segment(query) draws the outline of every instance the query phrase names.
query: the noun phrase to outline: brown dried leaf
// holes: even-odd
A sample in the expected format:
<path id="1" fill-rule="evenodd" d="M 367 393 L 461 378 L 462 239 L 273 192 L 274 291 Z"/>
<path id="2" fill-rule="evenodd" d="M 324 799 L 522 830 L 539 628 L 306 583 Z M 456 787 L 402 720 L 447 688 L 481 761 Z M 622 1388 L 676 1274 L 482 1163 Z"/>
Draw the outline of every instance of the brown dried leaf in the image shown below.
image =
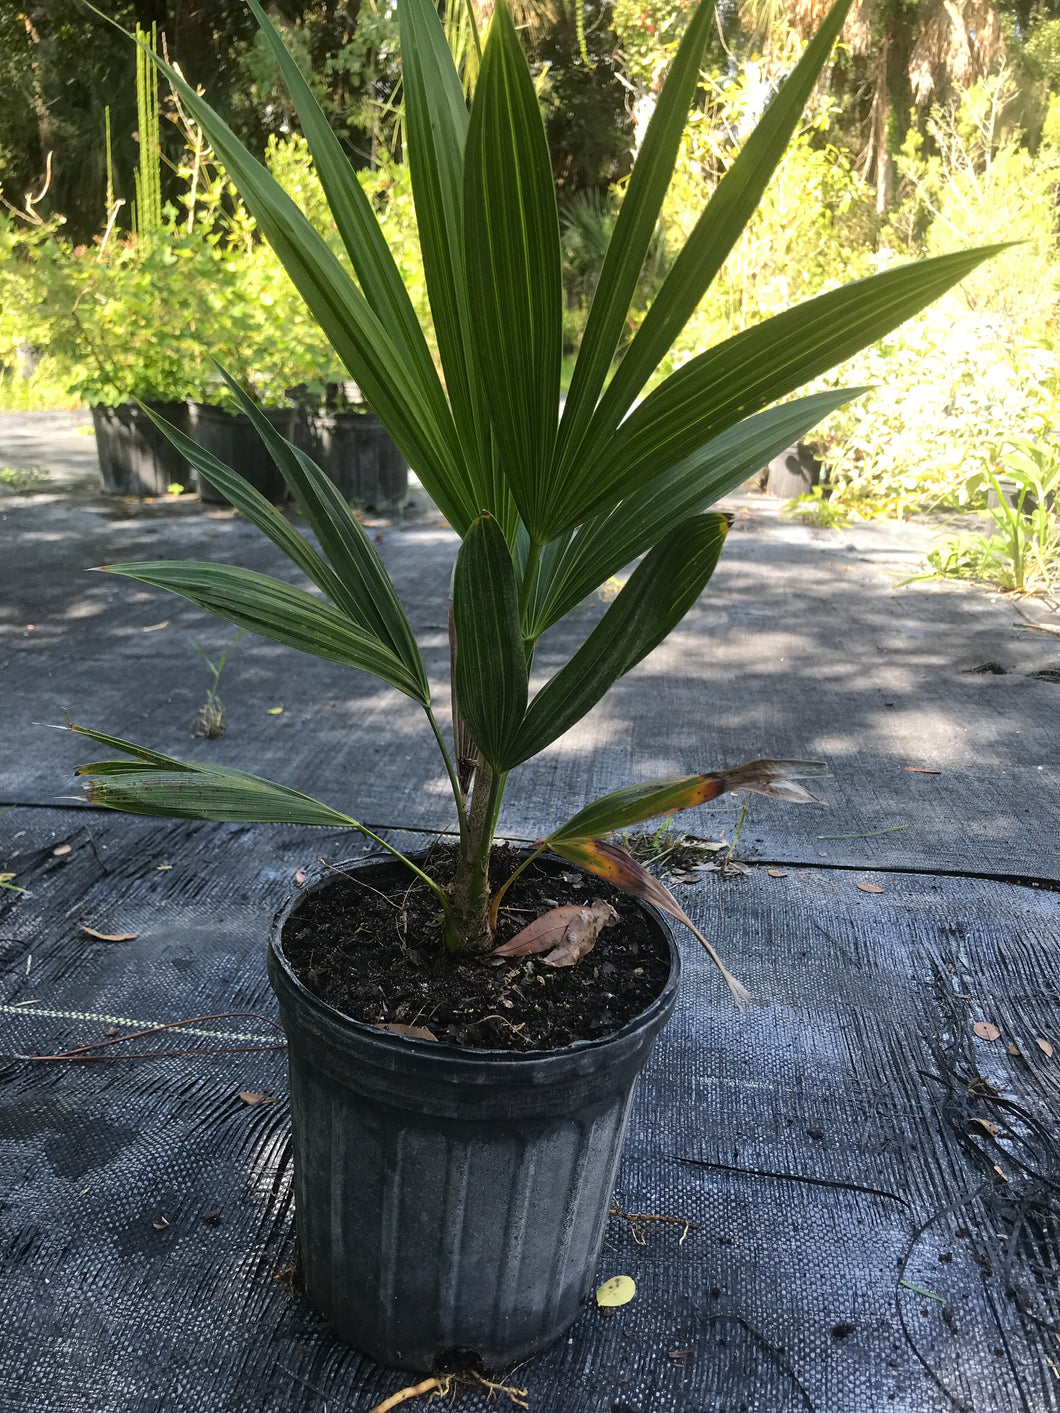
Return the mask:
<path id="1" fill-rule="evenodd" d="M 859 881 L 856 886 L 860 890 L 864 892 L 876 894 L 885 892 L 884 887 L 865 881 Z"/>
<path id="2" fill-rule="evenodd" d="M 599 839 L 583 839 L 553 843 L 554 851 L 570 861 L 605 879 L 624 891 L 646 899 L 688 927 L 700 941 L 719 970 L 740 1010 L 744 1010 L 751 997 L 750 993 L 724 966 L 715 948 L 681 908 L 676 899 L 665 886 L 625 851 L 615 845 Z"/>
<path id="3" fill-rule="evenodd" d="M 1009 1177 L 1004 1172 L 997 1164 L 993 1165 L 993 1169 L 1001 1179 L 1007 1182 Z"/>
<path id="4" fill-rule="evenodd" d="M 993 1137 L 996 1137 L 999 1131 L 998 1125 L 981 1118 L 972 1118 L 970 1122 L 978 1125 Z"/>
<path id="5" fill-rule="evenodd" d="M 1022 1058 L 1022 1053 L 1016 1045 L 1011 1043 L 1006 1047 L 1008 1055 L 1012 1056 Z"/>
<path id="6" fill-rule="evenodd" d="M 62 844 L 55 847 L 52 851 L 53 856 L 63 856 L 69 854 L 72 846 L 68 844 Z"/>
<path id="7" fill-rule="evenodd" d="M 375 1028 L 406 1037 L 438 1041 L 438 1037 L 428 1028 L 396 1023 L 379 1023 Z"/>
<path id="8" fill-rule="evenodd" d="M 600 899 L 588 906 L 566 905 L 551 909 L 537 918 L 514 937 L 494 950 L 494 955 L 505 957 L 541 954 L 543 962 L 555 967 L 572 966 L 593 949 L 602 929 L 618 921 L 617 914 L 611 905 Z"/>
<path id="9" fill-rule="evenodd" d="M 1040 1037 L 1036 1037 L 1036 1043 L 1045 1055 L 1051 1058 L 1054 1052 L 1054 1048 L 1050 1041 Z"/>
<path id="10" fill-rule="evenodd" d="M 107 942 L 122 942 L 135 940 L 138 934 L 132 933 L 110 934 L 106 934 L 86 925 L 82 924 L 78 926 L 80 931 L 99 940 Z"/>
<path id="11" fill-rule="evenodd" d="M 767 869 L 768 876 L 775 878 L 783 878 L 788 876 L 787 870 L 772 868 Z"/>
<path id="12" fill-rule="evenodd" d="M 904 769 L 909 772 L 914 773 L 922 773 L 936 775 L 941 774 L 941 771 L 933 769 L 907 766 Z"/>
<path id="13" fill-rule="evenodd" d="M 294 881 L 300 885 L 304 883 L 306 876 L 304 870 L 298 869 L 294 876 Z"/>
<path id="14" fill-rule="evenodd" d="M 992 1023 L 980 1021 L 973 1024 L 973 1030 L 976 1036 L 983 1040 L 991 1042 L 999 1038 L 1001 1032 L 997 1026 Z"/>
<path id="15" fill-rule="evenodd" d="M 239 1098 L 246 1104 L 250 1106 L 275 1102 L 274 1097 L 270 1094 L 260 1093 L 248 1091 L 239 1091 Z"/>

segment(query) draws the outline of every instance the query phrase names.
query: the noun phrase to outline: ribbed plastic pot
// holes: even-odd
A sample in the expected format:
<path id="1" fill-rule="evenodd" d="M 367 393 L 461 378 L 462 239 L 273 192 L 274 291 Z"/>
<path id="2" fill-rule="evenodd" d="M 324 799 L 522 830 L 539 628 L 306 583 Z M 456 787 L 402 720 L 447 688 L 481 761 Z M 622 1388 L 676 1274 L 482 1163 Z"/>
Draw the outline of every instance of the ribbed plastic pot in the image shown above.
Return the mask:
<path id="1" fill-rule="evenodd" d="M 193 440 L 223 463 L 239 473 L 274 505 L 288 499 L 287 485 L 249 417 L 244 414 L 232 414 L 214 405 L 189 402 L 189 434 Z M 263 409 L 265 416 L 284 437 L 292 439 L 296 413 L 293 407 Z M 202 500 L 207 503 L 228 505 L 228 499 L 197 469 L 195 473 L 196 488 Z"/>
<path id="2" fill-rule="evenodd" d="M 295 443 L 305 450 L 336 485 L 346 500 L 375 510 L 398 506 L 406 496 L 408 485 L 408 465 L 377 416 L 368 412 L 345 411 L 331 412 L 309 408 L 304 410 L 295 433 Z"/>
<path id="3" fill-rule="evenodd" d="M 276 916 L 267 964 L 288 1043 L 297 1222 L 307 1295 L 342 1338 L 383 1364 L 416 1371 L 442 1369 L 475 1354 L 487 1370 L 507 1367 L 549 1346 L 575 1321 L 593 1284 L 636 1080 L 675 1003 L 681 963 L 668 925 L 657 910 L 641 904 L 668 943 L 672 965 L 666 987 L 643 1013 L 610 1037 L 532 1053 L 464 1049 L 396 1035 L 353 1021 L 323 1003 L 297 980 L 282 954 L 282 926 L 311 892 L 334 879 L 313 874 Z M 405 874 L 402 864 L 386 859 L 343 867 L 374 887 L 385 887 Z"/>
<path id="4" fill-rule="evenodd" d="M 150 420 L 141 407 L 134 402 L 115 405 L 94 405 L 91 409 L 101 472 L 102 488 L 106 493 L 140 497 L 164 495 L 171 484 L 190 485 L 192 478 L 191 467 Z M 183 431 L 187 431 L 187 407 L 185 401 L 173 402 L 146 402 L 147 406 Z"/>
<path id="5" fill-rule="evenodd" d="M 809 493 L 820 481 L 822 463 L 805 443 L 798 442 L 769 462 L 766 484 L 768 494 L 788 500 L 796 499 L 800 495 Z"/>

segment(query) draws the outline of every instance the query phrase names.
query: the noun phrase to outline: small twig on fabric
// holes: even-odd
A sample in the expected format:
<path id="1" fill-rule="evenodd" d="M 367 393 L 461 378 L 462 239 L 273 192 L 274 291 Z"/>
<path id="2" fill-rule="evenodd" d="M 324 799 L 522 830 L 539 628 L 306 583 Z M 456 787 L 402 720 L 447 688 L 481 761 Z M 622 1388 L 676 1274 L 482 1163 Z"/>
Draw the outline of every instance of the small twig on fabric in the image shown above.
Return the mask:
<path id="1" fill-rule="evenodd" d="M 432 1402 L 435 1398 L 445 1397 L 462 1386 L 479 1387 L 485 1389 L 490 1395 L 501 1392 L 508 1395 L 513 1405 L 524 1409 L 528 1408 L 527 1396 L 528 1390 L 495 1382 L 474 1371 L 461 1374 L 447 1374 L 431 1377 L 417 1384 L 401 1389 L 371 1409 L 369 1413 L 386 1413 L 411 1399 L 430 1393 Z"/>
<path id="2" fill-rule="evenodd" d="M 683 1244 L 689 1232 L 701 1230 L 700 1225 L 686 1218 L 668 1215 L 627 1213 L 616 1202 L 609 1210 L 609 1215 L 623 1219 L 629 1222 L 633 1238 L 638 1244 L 645 1245 L 646 1241 L 641 1230 L 642 1225 L 652 1222 L 679 1225 L 684 1227 L 678 1245 Z"/>
<path id="3" fill-rule="evenodd" d="M 239 1011 L 196 1016 L 158 1025 L 99 1041 L 52 1055 L 17 1055 L 13 1057 L 22 1060 L 79 1062 L 109 1059 L 133 1059 L 217 1053 L 246 1053 L 284 1048 L 286 1040 L 270 1045 L 239 1047 L 193 1047 L 182 1050 L 169 1050 L 107 1056 L 88 1053 L 157 1033 L 203 1022 L 235 1018 L 252 1018 L 269 1025 L 283 1033 L 278 1022 L 257 1013 Z"/>

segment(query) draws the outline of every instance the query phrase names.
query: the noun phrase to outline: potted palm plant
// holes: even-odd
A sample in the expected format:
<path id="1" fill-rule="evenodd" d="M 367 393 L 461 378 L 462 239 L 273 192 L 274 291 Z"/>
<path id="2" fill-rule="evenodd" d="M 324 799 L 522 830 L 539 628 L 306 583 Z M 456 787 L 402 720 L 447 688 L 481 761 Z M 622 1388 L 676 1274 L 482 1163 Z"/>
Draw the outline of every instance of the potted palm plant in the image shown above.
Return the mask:
<path id="1" fill-rule="evenodd" d="M 689 922 L 671 895 L 606 835 L 736 789 L 809 801 L 797 778 L 824 769 L 810 762 L 768 762 L 630 785 L 588 805 L 514 860 L 494 842 L 501 800 L 516 769 L 563 734 L 669 633 L 705 589 L 722 549 L 728 522 L 708 507 L 799 438 L 856 389 L 791 399 L 798 387 L 916 312 L 984 259 L 985 251 L 948 255 L 838 288 L 703 352 L 637 402 L 754 210 L 844 21 L 840 0 L 718 187 L 616 368 L 614 361 L 693 97 L 713 8 L 698 6 L 672 64 L 614 228 L 564 407 L 560 399 L 562 316 L 559 227 L 548 149 L 529 68 L 503 0 L 492 18 L 470 110 L 432 0 L 398 0 L 409 155 L 440 373 L 369 203 L 302 77 L 255 0 L 249 1 L 290 87 L 354 275 L 181 76 L 167 71 L 348 371 L 460 538 L 451 587 L 452 745 L 446 740 L 413 631 L 371 542 L 334 486 L 229 380 L 316 536 L 315 546 L 237 474 L 170 427 L 173 444 L 300 568 L 312 590 L 233 566 L 179 561 L 109 565 L 111 572 L 172 591 L 242 627 L 379 679 L 421 706 L 454 798 L 455 843 L 440 855 L 407 857 L 378 837 L 391 861 L 307 880 L 276 918 L 267 959 L 288 1039 L 298 1225 L 308 1293 L 342 1335 L 383 1362 L 422 1369 L 459 1356 L 502 1366 L 542 1348 L 576 1318 L 593 1277 L 634 1079 L 674 1002 L 679 962 L 664 917 Z M 201 761 L 180 761 L 78 725 L 72 728 L 123 755 L 80 767 L 92 802 L 148 815 L 368 828 L 350 814 L 277 783 Z M 638 559 L 637 568 L 566 665 L 532 695 L 529 677 L 540 636 L 611 575 Z M 629 1010 L 616 999 L 635 975 L 645 991 Z M 538 1022 L 558 1043 L 526 1039 Z M 564 1024 L 548 1023 L 575 996 Z M 739 1002 L 747 993 L 722 969 Z"/>

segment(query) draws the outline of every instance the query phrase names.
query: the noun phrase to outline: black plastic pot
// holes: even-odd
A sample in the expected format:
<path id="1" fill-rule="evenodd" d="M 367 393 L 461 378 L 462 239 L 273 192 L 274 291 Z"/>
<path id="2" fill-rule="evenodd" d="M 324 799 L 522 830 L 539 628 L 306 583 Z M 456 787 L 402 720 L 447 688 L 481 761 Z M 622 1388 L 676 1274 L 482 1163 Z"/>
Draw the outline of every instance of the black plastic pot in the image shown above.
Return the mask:
<path id="1" fill-rule="evenodd" d="M 819 483 L 822 463 L 805 443 L 798 442 L 768 463 L 766 487 L 768 493 L 786 500 L 792 500 L 808 492 Z"/>
<path id="2" fill-rule="evenodd" d="M 668 926 L 657 910 L 643 905 L 669 943 L 672 970 L 663 993 L 639 1016 L 611 1037 L 529 1054 L 465 1049 L 394 1035 L 354 1021 L 325 1005 L 296 979 L 282 955 L 281 928 L 309 892 L 333 881 L 334 873 L 320 868 L 276 916 L 267 962 L 288 1042 L 297 1221 L 307 1293 L 342 1338 L 385 1365 L 414 1370 L 440 1369 L 470 1351 L 488 1368 L 508 1367 L 551 1344 L 574 1322 L 593 1283 L 636 1079 L 675 1003 L 681 963 Z M 405 875 L 402 864 L 386 858 L 344 868 L 379 888 Z"/>
<path id="3" fill-rule="evenodd" d="M 337 486 L 347 501 L 355 502 L 367 508 L 381 509 L 399 505 L 407 494 L 408 464 L 377 417 L 369 412 L 343 411 L 330 412 L 307 408 L 303 412 L 296 431 L 295 443 L 304 449 Z"/>
<path id="4" fill-rule="evenodd" d="M 283 503 L 288 497 L 287 485 L 249 417 L 244 414 L 232 414 L 214 405 L 190 402 L 188 406 L 189 434 L 193 440 L 223 463 L 239 473 L 273 504 Z M 294 407 L 264 409 L 264 414 L 276 429 L 289 440 L 293 438 L 296 413 Z M 196 469 L 195 474 L 196 490 L 205 503 L 228 504 L 227 498 Z"/>
<path id="5" fill-rule="evenodd" d="M 102 478 L 102 489 L 107 493 L 141 497 L 165 494 L 170 484 L 191 485 L 193 474 L 189 465 L 136 403 L 125 403 L 116 406 L 94 405 L 91 409 Z M 188 415 L 186 402 L 156 402 L 145 404 L 185 433 L 188 429 Z"/>

